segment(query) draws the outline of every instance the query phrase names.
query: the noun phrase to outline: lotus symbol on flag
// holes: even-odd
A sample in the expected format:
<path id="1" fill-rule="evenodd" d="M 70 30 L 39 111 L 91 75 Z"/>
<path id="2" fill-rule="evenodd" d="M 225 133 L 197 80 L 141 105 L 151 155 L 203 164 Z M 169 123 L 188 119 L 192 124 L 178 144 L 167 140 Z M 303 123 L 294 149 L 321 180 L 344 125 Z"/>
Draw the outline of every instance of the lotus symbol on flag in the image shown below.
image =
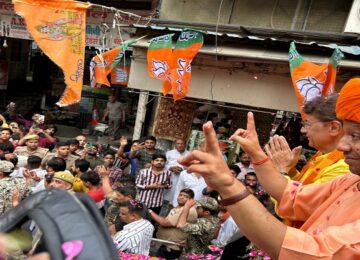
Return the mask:
<path id="1" fill-rule="evenodd" d="M 310 77 L 303 78 L 296 81 L 296 85 L 301 95 L 305 97 L 305 101 L 309 101 L 313 99 L 318 96 L 321 96 L 323 91 L 324 83 L 320 82 L 317 78 L 309 76 Z"/>
<path id="2" fill-rule="evenodd" d="M 153 59 L 152 61 L 153 67 L 152 71 L 156 77 L 160 78 L 164 77 L 166 72 L 168 69 L 168 67 L 167 62 L 164 62 L 156 60 Z"/>

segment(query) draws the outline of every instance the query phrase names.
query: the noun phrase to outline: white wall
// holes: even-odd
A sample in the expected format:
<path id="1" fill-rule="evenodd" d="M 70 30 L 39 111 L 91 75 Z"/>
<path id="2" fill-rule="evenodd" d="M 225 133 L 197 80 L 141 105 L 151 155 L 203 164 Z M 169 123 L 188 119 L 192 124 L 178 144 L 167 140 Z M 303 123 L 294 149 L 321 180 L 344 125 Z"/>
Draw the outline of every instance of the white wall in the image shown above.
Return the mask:
<path id="1" fill-rule="evenodd" d="M 297 111 L 297 107 L 296 100 L 290 78 L 283 75 L 272 75 L 247 72 L 236 70 L 230 75 L 229 70 L 223 69 L 217 69 L 215 77 L 213 81 L 213 100 L 211 93 L 211 83 L 214 73 L 214 67 L 198 66 L 193 66 L 191 83 L 188 97 L 246 105 L 256 107 L 268 108 L 280 110 Z M 157 92 L 161 92 L 162 86 L 161 81 L 149 77 L 147 71 L 147 64 L 143 54 L 141 58 L 136 58 L 132 60 L 128 87 L 131 88 Z"/>

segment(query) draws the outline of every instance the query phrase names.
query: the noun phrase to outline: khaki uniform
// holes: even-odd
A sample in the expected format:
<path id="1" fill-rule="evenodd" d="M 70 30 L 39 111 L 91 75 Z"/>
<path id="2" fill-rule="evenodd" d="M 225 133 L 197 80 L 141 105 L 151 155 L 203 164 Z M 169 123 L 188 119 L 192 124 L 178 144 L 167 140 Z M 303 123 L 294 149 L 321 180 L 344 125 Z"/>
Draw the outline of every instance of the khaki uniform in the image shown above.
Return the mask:
<path id="1" fill-rule="evenodd" d="M 64 158 L 66 162 L 66 170 L 70 170 L 72 165 L 74 164 L 75 160 L 76 160 L 80 157 L 75 156 L 71 154 L 70 154 L 65 158 Z M 60 157 L 56 154 L 58 153 L 49 153 L 43 158 L 42 163 L 42 165 L 45 166 L 49 160 L 53 158 L 54 157 Z"/>
<path id="2" fill-rule="evenodd" d="M 183 207 L 176 207 L 171 210 L 166 218 L 171 224 L 174 227 L 159 227 L 158 231 L 156 235 L 157 238 L 170 241 L 177 243 L 179 243 L 187 239 L 188 234 L 184 232 L 180 229 L 175 227 L 183 210 Z M 196 210 L 193 206 L 189 212 L 189 214 L 187 218 L 187 223 L 196 223 L 197 218 L 197 214 Z M 165 246 L 171 249 L 176 250 L 181 250 L 181 248 L 175 245 L 173 245 L 165 244 Z"/>
<path id="3" fill-rule="evenodd" d="M 42 159 L 48 154 L 49 150 L 45 148 L 38 147 L 36 150 L 32 151 L 27 148 L 27 146 L 19 146 L 15 149 L 14 153 L 19 156 L 24 156 L 28 157 L 32 155 L 40 157 Z"/>

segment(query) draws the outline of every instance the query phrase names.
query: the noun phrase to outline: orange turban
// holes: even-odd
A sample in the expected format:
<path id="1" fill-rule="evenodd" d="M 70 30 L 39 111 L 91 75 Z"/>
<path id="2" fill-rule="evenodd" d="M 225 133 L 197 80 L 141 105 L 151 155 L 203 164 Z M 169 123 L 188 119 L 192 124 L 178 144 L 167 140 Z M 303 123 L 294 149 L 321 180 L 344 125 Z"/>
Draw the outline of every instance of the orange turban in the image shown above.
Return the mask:
<path id="1" fill-rule="evenodd" d="M 346 83 L 341 90 L 336 106 L 336 114 L 339 119 L 342 119 L 354 121 L 360 124 L 360 78 L 353 78 Z"/>

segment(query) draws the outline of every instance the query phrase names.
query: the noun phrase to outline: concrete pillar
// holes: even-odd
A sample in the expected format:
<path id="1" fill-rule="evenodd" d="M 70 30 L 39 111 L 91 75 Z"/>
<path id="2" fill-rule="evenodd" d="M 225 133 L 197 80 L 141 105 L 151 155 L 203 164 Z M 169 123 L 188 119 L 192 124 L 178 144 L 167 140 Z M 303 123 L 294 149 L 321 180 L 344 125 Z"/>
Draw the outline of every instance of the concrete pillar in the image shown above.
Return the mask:
<path id="1" fill-rule="evenodd" d="M 148 96 L 148 92 L 143 92 L 139 94 L 139 98 L 137 110 L 136 118 L 133 135 L 133 140 L 137 140 L 141 138 L 142 134 L 142 131 L 146 113 L 147 109 L 146 105 L 147 105 L 149 94 Z"/>

